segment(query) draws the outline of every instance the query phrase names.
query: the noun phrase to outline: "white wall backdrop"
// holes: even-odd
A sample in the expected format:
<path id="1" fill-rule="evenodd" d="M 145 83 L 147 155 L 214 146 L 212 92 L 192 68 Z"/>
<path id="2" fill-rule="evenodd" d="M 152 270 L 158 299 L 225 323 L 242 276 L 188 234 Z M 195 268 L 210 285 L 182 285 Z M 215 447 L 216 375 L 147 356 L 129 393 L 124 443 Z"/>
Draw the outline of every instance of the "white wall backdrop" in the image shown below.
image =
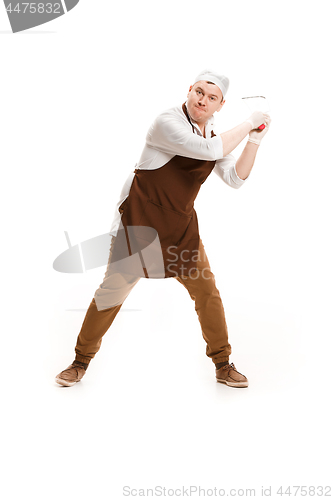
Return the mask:
<path id="1" fill-rule="evenodd" d="M 82 0 L 72 11 L 47 25 L 12 35 L 4 7 L 0 7 L 1 93 L 2 333 L 2 360 L 4 453 L 7 461 L 3 498 L 68 499 L 76 492 L 81 499 L 123 497 L 123 487 L 146 488 L 162 485 L 170 489 L 193 484 L 205 488 L 255 488 L 258 497 L 262 487 L 272 487 L 272 495 L 281 485 L 328 486 L 332 439 L 331 422 L 332 282 L 332 132 L 331 9 L 328 1 L 242 1 L 94 2 Z M 233 350 L 231 359 L 250 380 L 249 389 L 237 391 L 215 383 L 214 367 L 205 354 L 205 346 L 191 300 L 174 280 L 142 280 L 133 291 L 82 382 L 71 389 L 59 389 L 53 377 L 73 360 L 75 341 L 91 298 L 104 276 L 104 267 L 79 275 L 56 273 L 51 263 L 68 246 L 63 231 L 69 232 L 72 245 L 109 231 L 121 187 L 140 156 L 148 127 L 159 112 L 185 101 L 188 88 L 199 71 L 209 67 L 229 75 L 230 86 L 225 105 L 216 118 L 220 132 L 235 126 L 250 115 L 240 100 L 242 96 L 265 95 L 271 106 L 272 125 L 259 150 L 255 166 L 245 186 L 234 191 L 213 174 L 206 180 L 196 201 L 201 235 L 224 302 Z M 239 156 L 245 141 L 233 153 Z"/>

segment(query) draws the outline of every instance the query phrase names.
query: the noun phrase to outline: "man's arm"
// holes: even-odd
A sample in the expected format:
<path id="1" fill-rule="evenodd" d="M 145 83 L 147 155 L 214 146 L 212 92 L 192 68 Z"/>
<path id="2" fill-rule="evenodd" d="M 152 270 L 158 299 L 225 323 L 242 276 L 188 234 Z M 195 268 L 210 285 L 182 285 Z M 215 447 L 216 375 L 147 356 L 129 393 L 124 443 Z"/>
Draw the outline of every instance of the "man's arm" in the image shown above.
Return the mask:
<path id="1" fill-rule="evenodd" d="M 236 162 L 236 172 L 239 178 L 245 180 L 249 175 L 251 171 L 254 164 L 255 159 L 259 145 L 255 144 L 251 142 L 247 142 L 247 143 L 242 153 Z"/>
<path id="2" fill-rule="evenodd" d="M 236 159 L 231 153 L 223 158 L 215 162 L 215 165 L 213 170 L 226 184 L 235 189 L 239 188 L 244 184 L 245 180 L 241 179 L 238 175 L 236 171 Z"/>
<path id="3" fill-rule="evenodd" d="M 187 120 L 176 115 L 172 109 L 158 116 L 148 131 L 146 138 L 146 144 L 147 146 L 163 153 L 174 155 L 178 155 L 195 159 L 212 161 L 223 157 L 223 148 L 221 137 L 217 136 L 207 139 L 194 133 L 191 126 Z"/>
<path id="4" fill-rule="evenodd" d="M 241 179 L 245 180 L 249 175 L 252 169 L 261 140 L 265 136 L 268 131 L 271 122 L 271 118 L 267 115 L 265 115 L 265 130 L 251 130 L 249 136 L 249 140 L 246 145 L 241 155 L 237 161 L 235 166 L 237 175 Z"/>
<path id="5" fill-rule="evenodd" d="M 249 119 L 239 125 L 228 131 L 221 134 L 220 135 L 223 145 L 223 155 L 225 156 L 232 152 L 249 133 L 251 130 L 256 129 L 262 124 L 267 121 L 268 115 L 264 114 L 258 111 L 252 114 Z"/>
<path id="6" fill-rule="evenodd" d="M 229 154 L 222 159 L 216 161 L 213 171 L 228 185 L 234 188 L 238 188 L 242 186 L 249 175 L 253 167 L 259 145 L 262 139 L 269 130 L 271 119 L 267 114 L 264 121 L 266 125 L 264 130 L 250 130 L 249 139 L 241 155 L 237 161 L 236 160 L 233 155 Z"/>
<path id="7" fill-rule="evenodd" d="M 221 134 L 220 135 L 223 145 L 223 152 L 224 156 L 225 156 L 232 152 L 249 133 L 253 127 L 249 122 L 246 121 L 228 131 Z"/>
<path id="8" fill-rule="evenodd" d="M 265 115 L 260 112 L 253 113 L 248 120 L 229 131 L 211 138 L 205 138 L 194 133 L 187 120 L 176 115 L 174 110 L 168 110 L 157 117 L 147 133 L 146 144 L 149 147 L 168 154 L 178 155 L 191 158 L 210 161 L 221 159 L 232 151 L 246 136 L 250 131 L 260 126 L 265 120 Z"/>

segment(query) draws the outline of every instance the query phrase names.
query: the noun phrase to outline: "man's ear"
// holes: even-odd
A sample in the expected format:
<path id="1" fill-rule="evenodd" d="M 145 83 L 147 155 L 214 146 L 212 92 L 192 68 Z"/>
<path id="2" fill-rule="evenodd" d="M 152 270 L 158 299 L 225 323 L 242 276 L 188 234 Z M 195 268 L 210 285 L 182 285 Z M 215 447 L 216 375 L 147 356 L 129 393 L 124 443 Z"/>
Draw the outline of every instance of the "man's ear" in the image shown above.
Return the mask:
<path id="1" fill-rule="evenodd" d="M 220 104 L 219 110 L 218 108 L 217 111 L 218 113 L 222 108 L 225 103 L 225 100 L 223 100 Z"/>
<path id="2" fill-rule="evenodd" d="M 188 92 L 187 96 L 188 98 L 189 94 L 191 91 L 193 87 L 193 86 L 192 84 L 189 88 L 189 92 Z"/>

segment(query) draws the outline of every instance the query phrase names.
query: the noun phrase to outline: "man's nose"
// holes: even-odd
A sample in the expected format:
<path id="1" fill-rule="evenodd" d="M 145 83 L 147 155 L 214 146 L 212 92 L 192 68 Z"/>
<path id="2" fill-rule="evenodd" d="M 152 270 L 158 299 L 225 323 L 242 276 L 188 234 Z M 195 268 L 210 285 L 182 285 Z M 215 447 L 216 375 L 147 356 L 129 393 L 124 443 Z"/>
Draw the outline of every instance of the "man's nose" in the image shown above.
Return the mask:
<path id="1" fill-rule="evenodd" d="M 204 106 L 206 105 L 206 96 L 201 96 L 199 100 L 199 105 Z"/>

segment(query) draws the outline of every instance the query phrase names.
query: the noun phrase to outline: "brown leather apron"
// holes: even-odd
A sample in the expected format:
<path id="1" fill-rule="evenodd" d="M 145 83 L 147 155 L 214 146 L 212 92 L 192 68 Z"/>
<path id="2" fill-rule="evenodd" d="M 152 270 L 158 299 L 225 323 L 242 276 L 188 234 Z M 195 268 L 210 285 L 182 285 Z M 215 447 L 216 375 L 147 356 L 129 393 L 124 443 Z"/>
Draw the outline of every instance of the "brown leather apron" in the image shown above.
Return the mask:
<path id="1" fill-rule="evenodd" d="M 215 161 L 199 160 L 176 155 L 162 167 L 152 170 L 136 169 L 134 178 L 128 196 L 119 208 L 119 212 L 122 213 L 121 221 L 125 231 L 128 243 L 128 229 L 133 226 L 151 228 L 157 231 L 164 264 L 164 273 L 155 276 L 147 273 L 143 262 L 144 277 L 159 277 L 165 278 L 192 274 L 196 268 L 195 256 L 198 254 L 199 240 L 198 219 L 193 205 L 202 184 L 210 174 L 215 165 Z M 116 261 L 122 257 L 122 252 L 116 250 Z M 183 103 L 183 110 L 190 122 L 185 105 Z M 133 244 L 132 249 L 125 257 L 133 253 Z M 141 232 L 140 240 L 145 239 Z M 122 238 L 117 234 L 116 240 Z M 192 124 L 194 134 L 195 130 Z"/>

